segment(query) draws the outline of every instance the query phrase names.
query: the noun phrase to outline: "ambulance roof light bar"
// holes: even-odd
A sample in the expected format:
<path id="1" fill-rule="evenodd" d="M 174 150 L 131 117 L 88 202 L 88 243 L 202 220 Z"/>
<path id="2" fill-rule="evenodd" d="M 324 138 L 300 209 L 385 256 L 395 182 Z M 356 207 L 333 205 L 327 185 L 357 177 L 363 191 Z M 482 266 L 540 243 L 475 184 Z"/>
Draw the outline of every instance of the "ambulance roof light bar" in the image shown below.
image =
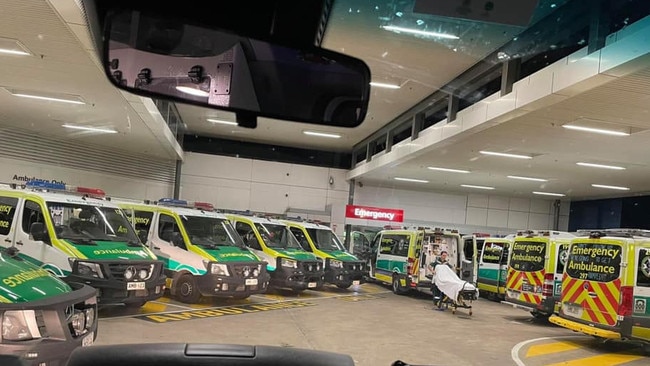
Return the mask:
<path id="1" fill-rule="evenodd" d="M 210 203 L 204 202 L 190 201 L 178 199 L 168 198 L 161 198 L 157 203 L 162 206 L 180 207 L 187 208 L 193 208 L 198 209 L 204 211 L 214 211 L 214 206 Z"/>
<path id="2" fill-rule="evenodd" d="M 95 198 L 105 198 L 105 193 L 102 189 L 94 188 L 82 187 L 67 185 L 63 183 L 58 183 L 35 180 L 24 183 L 26 188 L 50 191 L 70 193 L 71 194 L 84 195 Z"/>

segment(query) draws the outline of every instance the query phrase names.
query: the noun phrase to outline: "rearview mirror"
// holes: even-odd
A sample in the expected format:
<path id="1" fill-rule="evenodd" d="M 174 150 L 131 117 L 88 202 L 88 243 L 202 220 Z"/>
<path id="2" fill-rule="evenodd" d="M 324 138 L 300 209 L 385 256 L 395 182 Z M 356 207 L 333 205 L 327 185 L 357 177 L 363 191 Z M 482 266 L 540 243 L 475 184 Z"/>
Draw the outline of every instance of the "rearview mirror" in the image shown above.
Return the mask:
<path id="1" fill-rule="evenodd" d="M 370 72 L 366 64 L 358 59 L 316 47 L 294 48 L 241 36 L 222 30 L 188 23 L 169 16 L 159 16 L 131 10 L 123 10 L 109 13 L 105 19 L 103 64 L 110 81 L 119 88 L 139 95 L 182 102 L 210 108 L 235 112 L 239 125 L 245 127 L 256 127 L 256 116 L 340 127 L 355 127 L 363 122 L 368 107 Z"/>

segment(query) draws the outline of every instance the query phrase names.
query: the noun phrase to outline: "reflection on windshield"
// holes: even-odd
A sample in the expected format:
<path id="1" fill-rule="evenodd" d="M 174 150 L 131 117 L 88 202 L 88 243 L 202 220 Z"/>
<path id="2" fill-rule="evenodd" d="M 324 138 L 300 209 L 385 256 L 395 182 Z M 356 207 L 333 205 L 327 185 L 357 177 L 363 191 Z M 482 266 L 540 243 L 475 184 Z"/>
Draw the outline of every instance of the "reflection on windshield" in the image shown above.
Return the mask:
<path id="1" fill-rule="evenodd" d="M 301 249 L 299 243 L 291 233 L 287 227 L 283 225 L 273 224 L 265 224 L 255 223 L 256 228 L 263 239 L 267 247 L 272 248 L 290 248 Z"/>
<path id="2" fill-rule="evenodd" d="M 242 240 L 227 220 L 213 217 L 181 216 L 184 227 L 192 244 L 205 247 L 230 246 L 238 246 L 243 247 L 244 245 Z"/>
<path id="3" fill-rule="evenodd" d="M 318 249 L 326 252 L 337 251 L 344 251 L 345 249 L 343 245 L 339 240 L 337 236 L 330 230 L 324 229 L 306 229 L 309 235 L 314 244 Z"/>
<path id="4" fill-rule="evenodd" d="M 140 245 L 138 238 L 121 210 L 117 208 L 107 207 L 100 207 L 88 205 L 71 203 L 52 202 L 48 202 L 48 210 L 55 228 L 56 238 L 69 240 L 75 244 L 94 244 L 95 241 L 121 241 L 136 245 Z"/>

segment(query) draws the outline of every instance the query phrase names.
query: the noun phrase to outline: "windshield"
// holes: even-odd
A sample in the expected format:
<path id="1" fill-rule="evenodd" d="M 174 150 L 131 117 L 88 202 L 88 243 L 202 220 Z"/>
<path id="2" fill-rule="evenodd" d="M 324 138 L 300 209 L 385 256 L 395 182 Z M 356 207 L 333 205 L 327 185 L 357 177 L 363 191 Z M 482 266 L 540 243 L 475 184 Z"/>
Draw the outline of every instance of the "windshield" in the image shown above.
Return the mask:
<path id="1" fill-rule="evenodd" d="M 318 229 L 308 228 L 307 231 L 312 241 L 317 248 L 318 249 L 326 252 L 339 251 L 345 251 L 345 248 L 338 238 L 335 233 L 330 230 L 324 229 Z"/>
<path id="2" fill-rule="evenodd" d="M 226 219 L 222 219 L 210 217 L 189 216 L 183 215 L 181 218 L 185 229 L 191 243 L 195 245 L 202 246 L 207 248 L 219 246 L 236 246 L 243 247 L 244 244 L 241 238 L 236 232 L 230 223 Z"/>
<path id="3" fill-rule="evenodd" d="M 79 245 L 96 244 L 96 241 L 107 241 L 126 242 L 136 246 L 141 244 L 133 229 L 123 212 L 118 208 L 93 206 L 81 204 L 57 202 L 48 202 L 47 205 L 51 219 L 54 225 L 55 233 L 57 238 L 66 240 Z"/>
<path id="4" fill-rule="evenodd" d="M 258 232 L 263 239 L 267 247 L 279 249 L 301 249 L 300 244 L 286 226 L 277 224 L 266 224 L 256 223 L 255 226 Z"/>

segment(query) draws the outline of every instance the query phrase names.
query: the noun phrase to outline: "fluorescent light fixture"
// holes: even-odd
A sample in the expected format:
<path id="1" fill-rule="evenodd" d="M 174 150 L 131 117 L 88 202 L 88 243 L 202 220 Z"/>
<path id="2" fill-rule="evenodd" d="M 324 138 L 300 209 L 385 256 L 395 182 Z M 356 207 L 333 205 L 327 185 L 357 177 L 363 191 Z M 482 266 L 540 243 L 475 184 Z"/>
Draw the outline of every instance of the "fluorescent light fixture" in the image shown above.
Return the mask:
<path id="1" fill-rule="evenodd" d="M 538 195 L 551 196 L 562 197 L 566 196 L 565 194 L 548 192 L 534 191 L 531 193 Z"/>
<path id="2" fill-rule="evenodd" d="M 628 136 L 631 134 L 630 133 L 622 131 L 612 130 L 582 126 L 572 125 L 563 125 L 562 127 L 566 128 L 567 129 L 588 132 L 602 134 L 616 136 Z"/>
<path id="3" fill-rule="evenodd" d="M 486 155 L 504 157 L 514 158 L 521 159 L 532 159 L 532 156 L 526 155 L 516 154 L 506 153 L 487 151 L 480 151 L 481 154 Z"/>
<path id="4" fill-rule="evenodd" d="M 177 86 L 175 87 L 178 91 L 195 96 L 202 97 L 209 97 L 209 93 L 200 89 L 184 86 Z"/>
<path id="5" fill-rule="evenodd" d="M 428 169 L 432 170 L 448 172 L 457 173 L 470 173 L 470 171 L 466 170 L 456 169 L 437 167 L 428 167 Z"/>
<path id="6" fill-rule="evenodd" d="M 5 38 L 0 38 L 0 54 L 12 55 L 25 56 L 31 56 L 32 54 L 21 42 L 15 39 Z"/>
<path id="7" fill-rule="evenodd" d="M 62 127 L 72 129 L 82 130 L 87 131 L 103 133 L 109 133 L 113 134 L 119 132 L 113 129 L 100 128 L 84 126 L 77 125 L 63 124 Z"/>
<path id="8" fill-rule="evenodd" d="M 520 176 L 509 175 L 506 177 L 513 179 L 523 180 L 541 182 L 546 182 L 549 180 L 541 178 L 528 177 Z"/>
<path id="9" fill-rule="evenodd" d="M 231 121 L 222 120 L 218 119 L 208 118 L 207 121 L 212 123 L 219 124 L 234 126 L 238 126 L 237 122 Z"/>
<path id="10" fill-rule="evenodd" d="M 484 186 L 476 185 L 462 184 L 460 185 L 461 187 L 478 189 L 489 190 L 493 190 L 496 188 L 494 187 Z"/>
<path id="11" fill-rule="evenodd" d="M 312 131 L 303 131 L 303 134 L 311 136 L 321 137 L 330 138 L 335 138 L 337 139 L 341 137 L 341 135 L 334 133 L 328 133 Z"/>
<path id="12" fill-rule="evenodd" d="M 399 85 L 391 84 L 379 82 L 370 82 L 370 84 L 371 86 L 384 88 L 391 89 L 399 89 L 402 87 Z"/>
<path id="13" fill-rule="evenodd" d="M 2 89 L 6 89 L 11 95 L 18 97 L 33 99 L 56 102 L 72 104 L 84 105 L 85 103 L 81 97 L 76 95 L 72 95 L 55 93 L 42 93 L 33 91 L 19 90 L 7 88 L 6 87 Z"/>
<path id="14" fill-rule="evenodd" d="M 421 183 L 427 183 L 430 181 L 426 180 L 416 179 L 410 178 L 406 178 L 396 177 L 393 179 L 400 181 L 410 182 Z"/>
<path id="15" fill-rule="evenodd" d="M 598 168 L 614 170 L 625 170 L 626 168 L 624 167 L 607 165 L 590 163 L 582 162 L 575 163 L 580 166 Z"/>
<path id="16" fill-rule="evenodd" d="M 627 187 L 617 186 L 605 185 L 597 184 L 593 184 L 590 186 L 597 188 L 610 189 L 615 190 L 619 190 L 626 191 L 631 189 Z"/>
<path id="17" fill-rule="evenodd" d="M 407 33 L 419 35 L 428 36 L 447 39 L 451 39 L 455 40 L 460 39 L 460 37 L 450 34 L 436 32 L 419 30 L 418 29 L 406 28 L 395 26 L 382 26 L 383 29 L 395 32 L 403 33 Z"/>

